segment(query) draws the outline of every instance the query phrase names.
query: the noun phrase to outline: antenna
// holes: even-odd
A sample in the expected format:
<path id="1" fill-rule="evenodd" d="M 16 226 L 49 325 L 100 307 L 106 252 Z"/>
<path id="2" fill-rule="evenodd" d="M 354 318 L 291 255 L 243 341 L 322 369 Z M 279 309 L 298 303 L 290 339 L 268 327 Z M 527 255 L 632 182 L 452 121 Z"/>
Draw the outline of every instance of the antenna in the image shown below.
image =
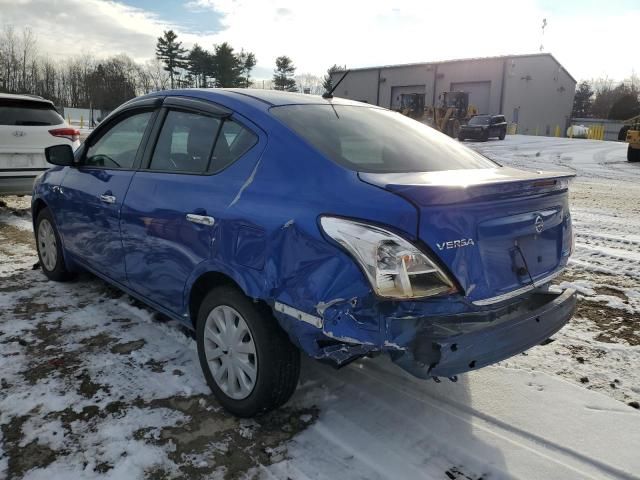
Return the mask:
<path id="1" fill-rule="evenodd" d="M 351 71 L 347 70 L 346 70 L 344 74 L 336 84 L 328 91 L 324 93 L 323 92 L 322 98 L 328 99 L 333 98 L 333 93 L 339 85 L 344 79 L 348 74 Z"/>
<path id="2" fill-rule="evenodd" d="M 544 49 L 544 44 L 543 46 L 544 38 L 544 33 L 545 29 L 547 26 L 547 19 L 545 18 L 543 18 L 542 25 L 541 30 L 542 28 L 542 42 L 540 46 L 540 51 L 541 53 Z"/>

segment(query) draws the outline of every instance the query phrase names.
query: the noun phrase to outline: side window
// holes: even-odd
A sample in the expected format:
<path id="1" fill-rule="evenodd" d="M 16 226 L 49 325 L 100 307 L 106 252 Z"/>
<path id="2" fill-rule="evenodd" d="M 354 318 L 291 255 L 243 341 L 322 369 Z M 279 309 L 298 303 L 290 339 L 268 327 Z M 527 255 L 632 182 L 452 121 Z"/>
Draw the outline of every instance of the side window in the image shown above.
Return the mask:
<path id="1" fill-rule="evenodd" d="M 128 169 L 132 168 L 135 160 L 136 154 L 140 145 L 145 131 L 154 112 L 148 111 L 143 112 L 131 115 L 120 121 L 113 126 L 92 145 L 88 147 L 83 165 L 88 166 L 96 166 L 110 168 L 117 168 Z"/>
<path id="2" fill-rule="evenodd" d="M 225 120 L 222 126 L 214 151 L 209 171 L 213 172 L 217 172 L 222 170 L 234 162 L 239 158 L 257 143 L 258 139 L 254 133 L 232 120 Z"/>
<path id="3" fill-rule="evenodd" d="M 156 144 L 149 169 L 181 172 L 202 173 L 206 171 L 220 124 L 220 119 L 195 113 L 170 110 L 166 117 Z"/>

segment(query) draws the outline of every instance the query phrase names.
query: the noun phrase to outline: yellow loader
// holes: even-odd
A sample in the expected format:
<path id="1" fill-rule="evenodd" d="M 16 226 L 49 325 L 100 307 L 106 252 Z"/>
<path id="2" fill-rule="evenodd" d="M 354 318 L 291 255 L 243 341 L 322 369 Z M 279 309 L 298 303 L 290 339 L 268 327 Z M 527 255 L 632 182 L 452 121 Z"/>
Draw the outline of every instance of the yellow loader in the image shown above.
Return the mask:
<path id="1" fill-rule="evenodd" d="M 620 131 L 618 138 L 627 142 L 628 143 L 627 158 L 628 162 L 636 162 L 640 161 L 640 115 L 623 122 L 626 123 L 625 124 Z"/>

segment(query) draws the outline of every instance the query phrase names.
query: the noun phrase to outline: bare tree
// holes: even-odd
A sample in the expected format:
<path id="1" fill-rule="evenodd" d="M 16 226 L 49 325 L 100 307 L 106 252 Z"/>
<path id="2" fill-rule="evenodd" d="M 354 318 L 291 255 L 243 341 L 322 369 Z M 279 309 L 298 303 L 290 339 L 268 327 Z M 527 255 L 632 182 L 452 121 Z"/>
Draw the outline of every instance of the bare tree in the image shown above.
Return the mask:
<path id="1" fill-rule="evenodd" d="M 144 73 L 151 79 L 152 90 L 164 90 L 168 88 L 170 79 L 168 73 L 164 69 L 163 63 L 157 58 L 149 59 L 143 66 Z"/>
<path id="2" fill-rule="evenodd" d="M 305 92 L 308 90 L 310 94 L 319 95 L 324 92 L 323 79 L 319 76 L 308 73 L 303 73 L 305 74 L 296 75 L 295 78 L 298 87 L 301 92 Z"/>
<path id="3" fill-rule="evenodd" d="M 21 59 L 22 80 L 21 85 L 21 91 L 27 92 L 32 89 L 33 85 L 27 83 L 27 68 L 35 57 L 36 55 L 36 37 L 32 30 L 28 27 L 25 27 L 22 32 L 20 47 Z"/>

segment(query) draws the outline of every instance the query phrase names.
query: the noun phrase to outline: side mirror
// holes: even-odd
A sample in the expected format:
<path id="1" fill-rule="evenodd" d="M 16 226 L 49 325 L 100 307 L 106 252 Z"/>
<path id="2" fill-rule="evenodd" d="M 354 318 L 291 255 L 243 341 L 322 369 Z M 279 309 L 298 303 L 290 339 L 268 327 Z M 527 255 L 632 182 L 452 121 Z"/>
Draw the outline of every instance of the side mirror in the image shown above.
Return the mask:
<path id="1" fill-rule="evenodd" d="M 45 148 L 45 155 L 47 162 L 54 165 L 65 166 L 72 166 L 74 162 L 74 153 L 72 147 L 69 145 L 56 145 Z"/>

